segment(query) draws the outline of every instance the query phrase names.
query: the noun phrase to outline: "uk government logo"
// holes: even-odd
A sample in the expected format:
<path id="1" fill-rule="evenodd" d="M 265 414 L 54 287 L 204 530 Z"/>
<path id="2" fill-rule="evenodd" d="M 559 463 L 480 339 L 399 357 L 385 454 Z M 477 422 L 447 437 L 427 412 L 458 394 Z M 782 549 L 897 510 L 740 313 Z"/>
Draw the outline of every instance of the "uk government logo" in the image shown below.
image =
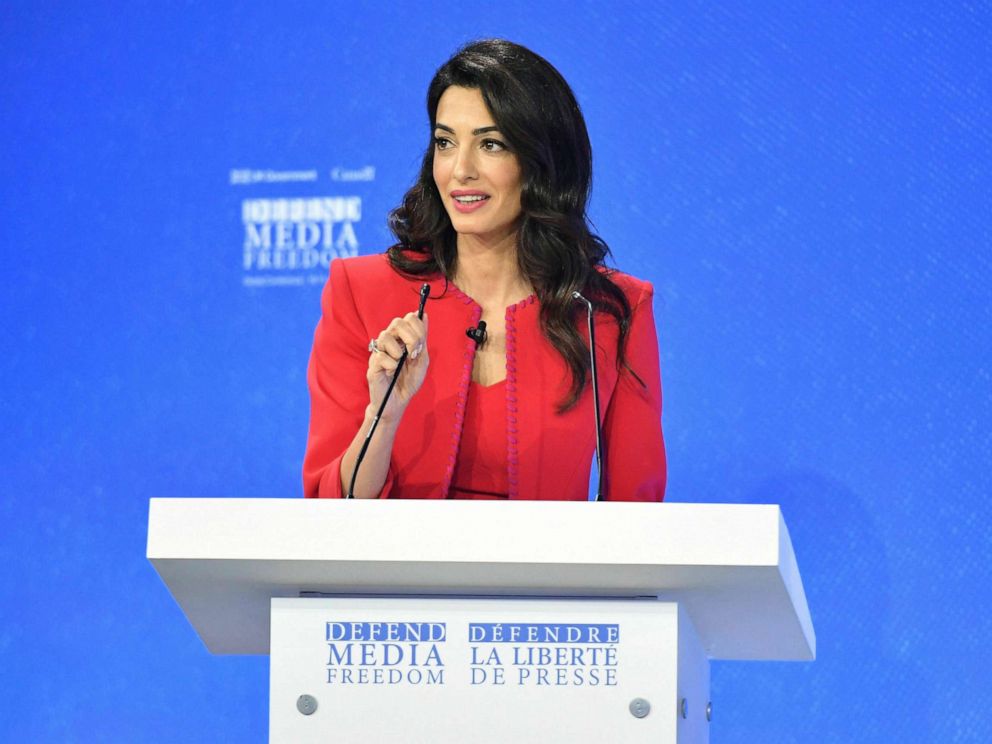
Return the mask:
<path id="1" fill-rule="evenodd" d="M 243 286 L 299 286 L 304 284 L 324 283 L 332 259 L 357 255 L 360 246 L 355 225 L 361 221 L 362 204 L 360 196 L 325 196 L 292 198 L 245 198 L 240 205 L 243 228 Z"/>

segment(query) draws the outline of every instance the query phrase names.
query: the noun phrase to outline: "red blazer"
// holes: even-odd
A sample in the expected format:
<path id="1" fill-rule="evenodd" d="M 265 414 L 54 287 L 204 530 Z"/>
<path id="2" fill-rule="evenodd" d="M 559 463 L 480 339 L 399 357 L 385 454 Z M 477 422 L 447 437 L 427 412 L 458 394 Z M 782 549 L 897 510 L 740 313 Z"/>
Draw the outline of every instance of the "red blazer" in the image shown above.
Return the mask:
<path id="1" fill-rule="evenodd" d="M 367 386 L 368 342 L 395 318 L 417 309 L 420 280 L 407 279 L 393 270 L 384 254 L 332 261 L 322 298 L 322 317 L 317 326 L 308 371 L 311 405 L 310 429 L 303 469 L 304 490 L 307 497 L 342 497 L 340 466 L 342 456 L 361 425 L 369 399 Z M 591 384 L 587 384 L 577 404 L 563 415 L 554 410 L 568 389 L 570 377 L 566 363 L 539 330 L 539 304 L 532 297 L 506 309 L 508 473 L 510 499 L 583 500 L 588 498 L 590 468 L 595 449 Z M 431 322 L 427 344 L 431 361 L 424 383 L 409 404 L 397 432 L 382 497 L 417 498 L 447 498 L 457 454 L 476 344 L 464 332 L 481 318 L 481 307 L 453 286 L 440 278 L 430 281 L 432 295 L 425 308 Z M 607 496 L 608 500 L 662 501 L 666 482 L 666 463 L 661 427 L 661 394 L 657 338 L 653 317 L 651 284 L 617 272 L 611 277 L 627 294 L 633 313 L 627 344 L 627 362 L 644 384 L 616 364 L 617 325 L 610 316 L 598 313 L 596 325 Z"/>

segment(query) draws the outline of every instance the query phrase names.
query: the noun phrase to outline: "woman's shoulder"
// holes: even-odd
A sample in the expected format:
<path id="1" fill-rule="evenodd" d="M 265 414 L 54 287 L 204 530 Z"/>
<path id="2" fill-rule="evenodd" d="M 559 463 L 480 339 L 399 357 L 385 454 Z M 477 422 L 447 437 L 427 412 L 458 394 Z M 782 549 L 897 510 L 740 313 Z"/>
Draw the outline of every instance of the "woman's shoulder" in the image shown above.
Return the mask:
<path id="1" fill-rule="evenodd" d="M 336 259 L 331 262 L 330 270 L 332 275 L 339 273 L 343 274 L 351 281 L 380 281 L 389 280 L 393 277 L 402 278 L 392 267 L 386 253 L 370 254 Z"/>
<path id="2" fill-rule="evenodd" d="M 345 274 L 351 279 L 356 279 L 366 281 L 383 281 L 397 284 L 420 283 L 438 278 L 433 275 L 421 277 L 407 275 L 397 268 L 390 259 L 389 250 L 381 253 L 334 259 L 331 263 L 331 272 L 332 276 L 337 272 Z"/>
<path id="3" fill-rule="evenodd" d="M 346 284 L 353 293 L 360 294 L 370 293 L 374 295 L 412 285 L 419 287 L 421 280 L 407 276 L 396 270 L 390 261 L 387 253 L 375 254 L 334 259 L 330 264 L 330 281 L 332 285 Z"/>
<path id="4" fill-rule="evenodd" d="M 386 253 L 374 254 L 335 259 L 331 262 L 327 290 L 333 295 L 351 297 L 356 306 L 368 309 L 374 309 L 395 313 L 394 302 L 399 302 L 403 308 L 409 304 L 411 294 L 415 297 L 425 279 L 407 276 L 396 270 L 392 265 Z"/>
<path id="5" fill-rule="evenodd" d="M 650 300 L 654 291 L 653 286 L 650 282 L 615 269 L 601 268 L 600 271 L 614 284 L 622 290 L 632 307 L 646 300 Z"/>

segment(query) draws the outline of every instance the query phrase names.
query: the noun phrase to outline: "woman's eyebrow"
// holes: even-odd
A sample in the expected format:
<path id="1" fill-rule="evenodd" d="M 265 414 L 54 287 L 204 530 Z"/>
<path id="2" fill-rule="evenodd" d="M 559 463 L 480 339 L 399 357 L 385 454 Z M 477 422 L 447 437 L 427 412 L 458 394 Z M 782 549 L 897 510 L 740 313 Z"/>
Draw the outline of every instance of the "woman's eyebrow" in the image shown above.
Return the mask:
<path id="1" fill-rule="evenodd" d="M 498 132 L 499 128 L 494 125 L 490 126 L 482 127 L 473 130 L 472 133 L 475 136 L 491 132 Z M 454 129 L 441 123 L 436 123 L 435 128 L 454 134 Z"/>

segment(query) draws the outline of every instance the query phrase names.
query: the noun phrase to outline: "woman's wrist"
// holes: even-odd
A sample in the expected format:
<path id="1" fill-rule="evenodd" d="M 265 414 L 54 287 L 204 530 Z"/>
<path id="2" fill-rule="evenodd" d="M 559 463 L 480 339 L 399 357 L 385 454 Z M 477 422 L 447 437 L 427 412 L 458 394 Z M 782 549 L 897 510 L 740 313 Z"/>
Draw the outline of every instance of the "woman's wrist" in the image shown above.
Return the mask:
<path id="1" fill-rule="evenodd" d="M 378 426 L 381 427 L 393 428 L 397 427 L 402 417 L 404 409 L 397 410 L 390 404 L 380 417 Z M 378 410 L 378 405 L 370 403 L 366 408 L 365 415 L 365 425 L 364 429 L 366 430 L 374 418 Z"/>

